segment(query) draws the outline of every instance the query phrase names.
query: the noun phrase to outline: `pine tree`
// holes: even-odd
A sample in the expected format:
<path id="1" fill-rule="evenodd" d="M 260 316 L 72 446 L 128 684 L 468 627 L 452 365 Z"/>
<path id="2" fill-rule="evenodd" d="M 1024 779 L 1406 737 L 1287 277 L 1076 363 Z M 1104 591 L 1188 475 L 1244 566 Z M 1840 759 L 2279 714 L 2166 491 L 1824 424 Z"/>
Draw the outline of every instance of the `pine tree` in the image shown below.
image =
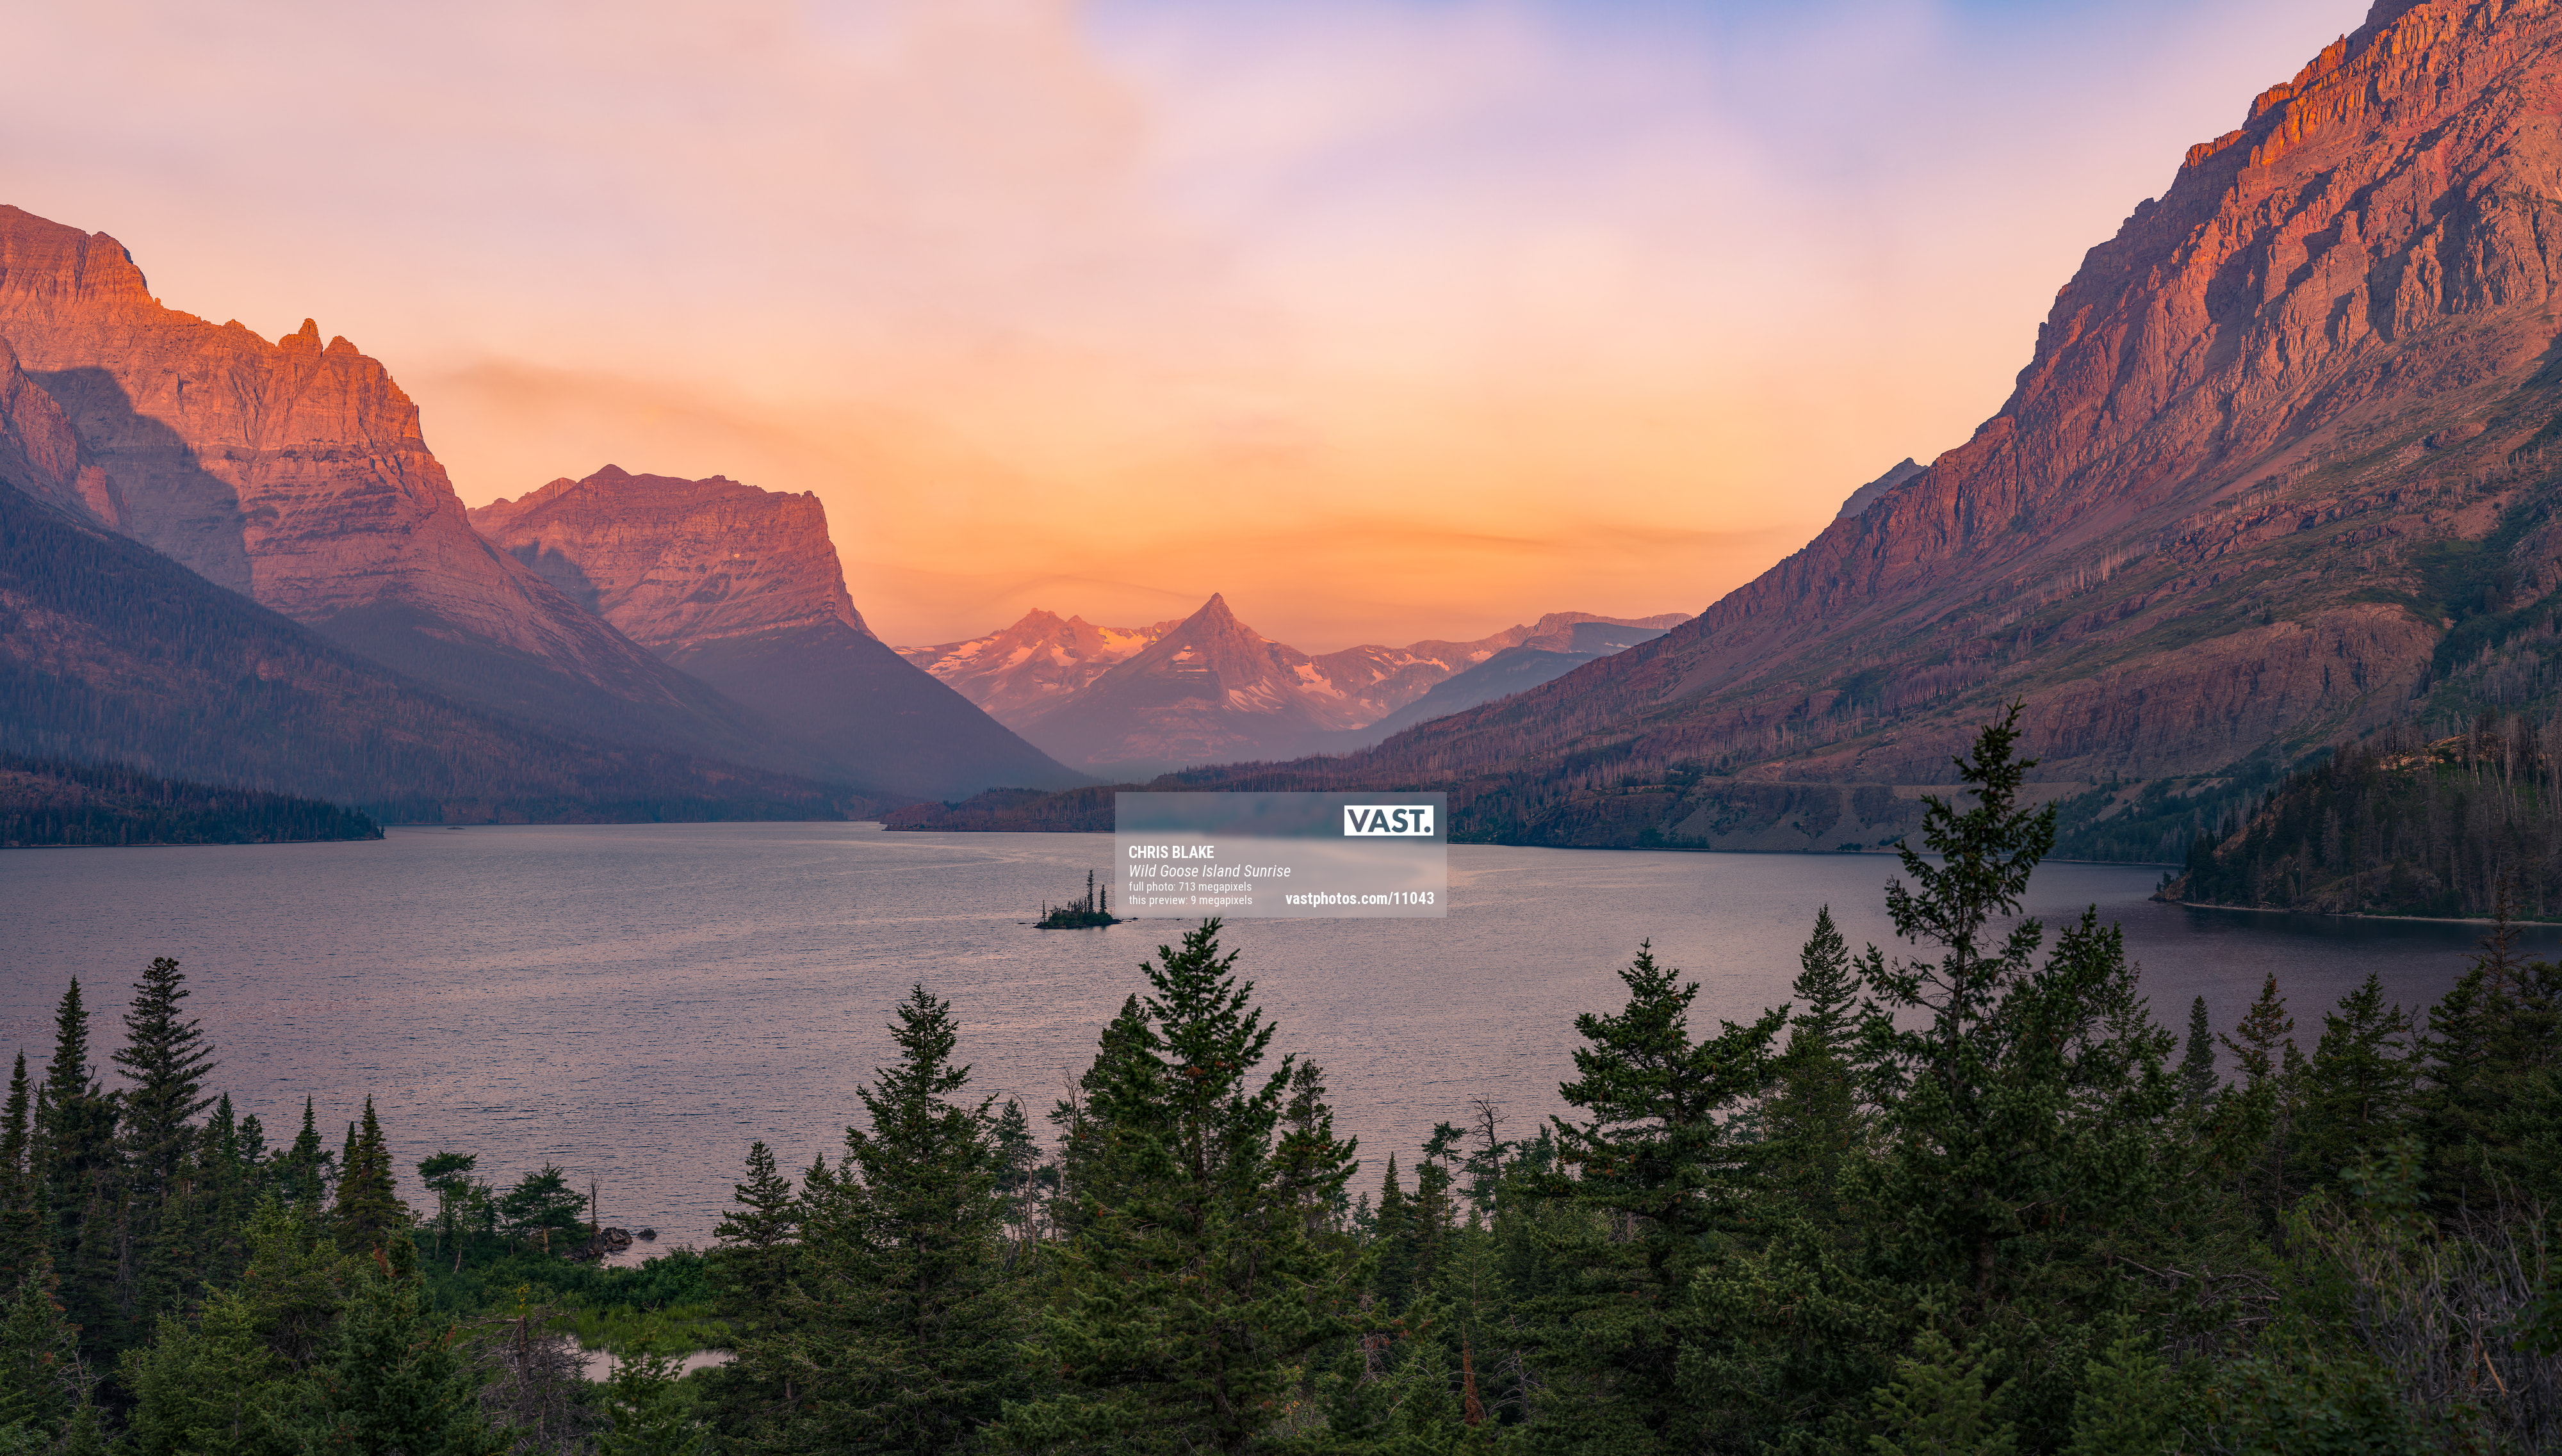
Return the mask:
<path id="1" fill-rule="evenodd" d="M 2177 1072 L 2184 1102 L 2192 1109 L 2202 1108 L 2217 1086 L 2213 1033 L 2208 1009 L 2204 998 L 2200 996 L 2193 999 L 2183 1056 Z"/>
<path id="2" fill-rule="evenodd" d="M 300 1127 L 294 1140 L 279 1158 L 276 1172 L 282 1200 L 311 1218 L 320 1217 L 332 1179 L 330 1162 L 317 1131 L 313 1103 L 307 1096 Z"/>
<path id="3" fill-rule="evenodd" d="M 795 1322 L 786 1303 L 799 1269 L 802 1209 L 793 1182 L 782 1174 L 768 1144 L 758 1140 L 746 1155 L 746 1180 L 734 1185 L 734 1205 L 715 1226 L 719 1242 L 705 1258 L 716 1313 L 731 1327 L 737 1359 L 708 1375 L 708 1415 L 724 1446 L 748 1449 L 773 1439 L 802 1403 L 808 1378 L 795 1362 L 790 1338 Z"/>
<path id="4" fill-rule="evenodd" d="M 435 1238 L 435 1251 L 440 1260 L 450 1248 L 456 1269 L 459 1270 L 467 1224 L 475 1204 L 488 1202 L 487 1188 L 473 1179 L 477 1161 L 475 1156 L 442 1150 L 417 1164 L 421 1184 L 437 1197 L 437 1211 L 431 1227 Z"/>
<path id="5" fill-rule="evenodd" d="M 717 1223 L 715 1232 L 720 1241 L 710 1258 L 714 1279 L 726 1307 L 750 1317 L 754 1311 L 771 1308 L 789 1282 L 802 1214 L 791 1180 L 779 1174 L 776 1159 L 767 1144 L 758 1140 L 746 1155 L 747 1180 L 734 1185 L 735 1206 Z"/>
<path id="6" fill-rule="evenodd" d="M 1005 1102 L 997 1118 L 993 1134 L 999 1162 L 998 1190 L 1006 1202 L 1006 1219 L 1015 1248 L 1007 1257 L 1016 1259 L 1029 1252 L 1038 1240 L 1040 1195 L 1045 1187 L 1056 1184 L 1056 1169 L 1045 1167 L 1019 1102 L 1009 1098 Z"/>
<path id="7" fill-rule="evenodd" d="M 13 1289 L 33 1266 L 39 1249 L 37 1169 L 34 1165 L 33 1097 L 23 1052 L 17 1054 L 4 1113 L 0 1111 L 0 1290 Z"/>
<path id="8" fill-rule="evenodd" d="M 31 1159 L 45 1252 L 58 1276 L 58 1297 L 88 1351 L 102 1352 L 113 1348 L 116 1336 L 115 1278 L 120 1262 L 115 1155 L 116 1099 L 102 1088 L 89 1059 L 89 1016 L 74 979 L 57 1007 L 55 1048 L 38 1092 Z"/>
<path id="9" fill-rule="evenodd" d="M 256 1159 L 250 1140 L 256 1119 L 243 1127 L 227 1094 L 218 1098 L 197 1142 L 190 1182 L 194 1189 L 188 1233 L 197 1259 L 192 1278 L 200 1285 L 228 1286 L 245 1266 L 248 1253 L 247 1228 L 255 1206 Z"/>
<path id="10" fill-rule="evenodd" d="M 1875 1456 L 2006 1456 L 2017 1448 L 2015 1428 L 1995 1418 L 1999 1387 L 1987 1388 L 1987 1362 L 1981 1352 L 1960 1351 L 1938 1332 L 1926 1330 L 1916 1339 L 1911 1357 L 1897 1365 L 1893 1380 L 1873 1396 L 1875 1423 L 1883 1429 L 1870 1443 Z"/>
<path id="11" fill-rule="evenodd" d="M 340 1322 L 335 1350 L 315 1369 L 318 1407 L 300 1422 L 302 1441 L 320 1449 L 420 1456 L 495 1456 L 507 1446 L 480 1418 L 476 1377 L 458 1352 L 459 1333 L 453 1320 L 432 1310 L 410 1240 L 400 1235 L 356 1262 L 360 1272 Z"/>
<path id="12" fill-rule="evenodd" d="M 395 1191 L 390 1155 L 370 1097 L 365 1102 L 360 1125 L 352 1125 L 332 1217 L 334 1233 L 342 1249 L 358 1255 L 385 1245 L 395 1233 L 410 1225 L 410 1212 Z"/>
<path id="13" fill-rule="evenodd" d="M 198 1021 L 182 1017 L 181 1003 L 189 996 L 178 961 L 155 957 L 134 987 L 135 996 L 124 1017 L 126 1044 L 111 1056 L 130 1084 L 123 1094 L 121 1128 L 126 1170 L 138 1210 L 147 1214 L 176 1195 L 196 1132 L 194 1121 L 214 1103 L 203 1091 L 204 1077 L 215 1063 Z"/>
<path id="14" fill-rule="evenodd" d="M 65 1438 L 96 1420 L 89 1404 L 94 1383 L 82 1357 L 76 1331 L 65 1321 L 50 1263 L 41 1253 L 0 1302 L 0 1451 L 53 1451 L 66 1444 Z"/>
<path id="15" fill-rule="evenodd" d="M 1863 1136 L 1856 1089 L 1846 1056 L 1859 983 L 1850 953 L 1826 906 L 1819 908 L 1814 930 L 1800 952 L 1800 971 L 1791 988 L 1796 1001 L 1789 1013 L 1789 1040 L 1773 1068 L 1775 1093 L 1766 1111 L 1765 1128 L 1773 1146 L 1773 1177 L 1803 1208 L 1826 1211 L 1835 1205 L 1839 1172 Z"/>
<path id="16" fill-rule="evenodd" d="M 2306 1067 L 2302 1090 L 2301 1153 L 2317 1181 L 2335 1183 L 2360 1151 L 2378 1149 L 2407 1130 L 2418 1068 L 2410 1053 L 2411 1018 L 2397 1006 L 2386 1005 L 2379 977 L 2373 973 L 2324 1017 L 2324 1031 Z"/>
<path id="17" fill-rule="evenodd" d="M 2042 968 L 2035 963 L 2045 930 L 2034 918 L 2016 921 L 1995 948 L 1984 943 L 2002 917 L 2016 914 L 2033 868 L 2054 843 L 2054 810 L 2032 814 L 2016 806 L 2030 761 L 2014 757 L 2021 706 L 2013 704 L 2003 719 L 1986 725 L 1957 771 L 1976 803 L 1963 813 L 1936 797 L 1925 801 L 1923 839 L 1943 860 L 1934 866 L 1907 844 L 1901 858 L 1916 887 L 1890 881 L 1887 905 L 1900 937 L 1938 948 L 1933 959 L 1889 961 L 1872 949 L 1862 970 L 1872 997 L 1859 1030 L 1869 1100 L 1886 1110 L 1888 1142 L 1872 1195 L 1893 1218 L 1888 1247 L 1908 1279 L 1947 1278 L 1971 1289 L 1978 1314 L 2003 1295 L 2002 1250 L 2037 1228 L 2044 1238 L 2088 1237 L 2130 1213 L 2158 1175 L 2149 1144 L 2154 1122 L 2176 1102 L 2177 1085 L 2163 1064 L 2174 1039 L 2144 1017 L 2119 933 L 2089 910 L 2059 935 Z"/>
<path id="18" fill-rule="evenodd" d="M 835 1172 L 815 1171 L 803 1193 L 801 1283 L 792 1304 L 791 1360 L 806 1375 L 809 1390 L 791 1439 L 804 1447 L 850 1452 L 950 1453 L 970 1445 L 1019 1383 L 1013 1347 L 1024 1331 L 1015 1291 L 1006 1278 L 1003 1237 L 1007 1205 L 1000 1189 L 993 1099 L 962 1101 L 971 1069 L 952 1060 L 958 1037 L 949 1004 L 917 986 L 889 1028 L 901 1057 L 856 1091 L 871 1126 L 850 1128 Z"/>
<path id="19" fill-rule="evenodd" d="M 119 1136 L 126 1226 L 121 1235 L 129 1251 L 120 1317 L 127 1328 L 145 1329 L 158 1311 L 173 1305 L 206 1274 L 198 1244 L 206 1232 L 200 1209 L 190 1208 L 197 1119 L 213 1102 L 201 1089 L 214 1060 L 198 1021 L 183 1017 L 181 1004 L 189 995 L 177 960 L 155 957 L 133 988 L 135 994 L 124 1018 L 126 1044 L 111 1056 L 130 1084 L 122 1094 Z"/>
<path id="20" fill-rule="evenodd" d="M 1314 1185 L 1282 1175 L 1275 1150 L 1293 1084 L 1294 1057 L 1257 1076 L 1274 1034 L 1218 945 L 1220 922 L 1211 918 L 1143 968 L 1151 987 L 1141 1025 L 1117 1019 L 1089 1080 L 1074 1134 L 1088 1138 L 1072 1184 L 1077 1231 L 1060 1255 L 1055 1312 L 1044 1320 L 1044 1365 L 1060 1370 L 1061 1394 L 1009 1406 L 1003 1435 L 1017 1446 L 1098 1445 L 1132 1453 L 1264 1450 L 1295 1387 L 1295 1367 L 1315 1350 L 1358 1332 L 1356 1262 L 1338 1241 L 1311 1235 L 1307 1210 L 1342 1197 L 1341 1174 L 1318 1172 Z M 1296 1168 L 1347 1171 L 1351 1149 L 1298 1149 Z"/>
<path id="21" fill-rule="evenodd" d="M 299 1211 L 271 1198 L 256 1209 L 247 1232 L 252 1251 L 248 1267 L 234 1286 L 211 1293 L 199 1318 L 163 1317 L 153 1342 L 124 1356 L 119 1381 L 135 1400 L 128 1421 L 128 1441 L 138 1456 L 259 1456 L 305 1449 L 310 1426 L 327 1424 L 321 1376 L 340 1349 L 346 1309 L 359 1269 Z"/>
<path id="22" fill-rule="evenodd" d="M 643 1347 L 620 1356 L 602 1393 L 602 1404 L 610 1424 L 597 1438 L 598 1456 L 697 1456 L 705 1448 L 707 1433 L 695 1417 L 675 1360 Z"/>
<path id="23" fill-rule="evenodd" d="M 2244 1076 L 2244 1090 L 2257 1090 L 2279 1078 L 2286 1054 L 2293 1050 L 2291 1035 L 2294 1023 L 2288 1014 L 2274 973 L 2266 978 L 2261 994 L 2239 1023 L 2233 1036 L 2222 1038 L 2224 1046 L 2233 1053 Z"/>
<path id="24" fill-rule="evenodd" d="M 1118 1203 L 1124 1190 L 1117 1179 L 1125 1172 L 1124 1161 L 1115 1158 L 1117 1109 L 1154 1107 L 1163 1091 L 1142 1085 L 1162 1075 L 1161 1046 L 1140 997 L 1132 995 L 1100 1035 L 1096 1059 L 1083 1074 L 1071 1096 L 1055 1104 L 1048 1119 L 1060 1132 L 1059 1182 L 1052 1214 L 1053 1224 L 1070 1235 L 1083 1230 L 1081 1209 Z"/>
<path id="25" fill-rule="evenodd" d="M 1559 1087 L 1562 1099 L 1585 1114 L 1582 1122 L 1553 1120 L 1557 1162 L 1580 1176 L 1554 1175 L 1537 1186 L 1582 1214 L 1560 1252 L 1574 1268 L 1577 1285 L 1569 1318 L 1577 1343 L 1577 1380 L 1562 1386 L 1552 1416 L 1580 1445 L 1655 1439 L 1681 1448 L 1703 1415 L 1676 1384 L 1687 1340 L 1671 1318 L 1675 1301 L 1697 1272 L 1702 1251 L 1735 1224 L 1769 1149 L 1738 1139 L 1727 1117 L 1768 1087 L 1772 1048 L 1786 1013 L 1773 1009 L 1748 1026 L 1723 1021 L 1718 1033 L 1694 1042 L 1687 1018 L 1700 987 L 1654 960 L 1650 944 L 1644 944 L 1619 974 L 1629 996 L 1617 1014 L 1583 1013 L 1574 1024 L 1587 1044 L 1572 1052 L 1577 1079 Z"/>
<path id="26" fill-rule="evenodd" d="M 1800 950 L 1800 972 L 1792 984 L 1792 993 L 1803 1008 L 1791 1010 L 1789 1021 L 1793 1041 L 1803 1036 L 1830 1048 L 1844 1045 L 1851 1027 L 1860 984 L 1852 957 L 1826 905 L 1820 907 L 1810 937 Z"/>

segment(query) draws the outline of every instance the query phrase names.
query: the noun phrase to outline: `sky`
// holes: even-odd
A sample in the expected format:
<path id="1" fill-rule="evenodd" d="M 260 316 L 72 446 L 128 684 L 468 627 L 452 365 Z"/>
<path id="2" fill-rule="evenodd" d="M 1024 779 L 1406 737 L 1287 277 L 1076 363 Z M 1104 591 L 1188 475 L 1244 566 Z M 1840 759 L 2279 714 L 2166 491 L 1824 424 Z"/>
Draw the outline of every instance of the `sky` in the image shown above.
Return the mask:
<path id="1" fill-rule="evenodd" d="M 1034 606 L 1121 626 L 1186 615 L 1214 591 L 1263 634 L 1306 649 L 1481 636 L 1550 611 L 1697 612 L 1807 541 L 1861 481 L 1956 446 L 2003 403 L 2058 287 L 2196 142 L 2239 125 L 2249 100 L 2363 18 L 2364 0 L 816 0 L 198 4 L 91 0 L 22 11 L 0 103 L 0 200 L 125 243 L 167 305 L 279 336 L 309 317 L 384 361 L 421 407 L 425 435 L 470 505 L 599 468 L 729 478 L 822 497 L 858 609 L 892 642 L 946 641 L 997 630 Z"/>

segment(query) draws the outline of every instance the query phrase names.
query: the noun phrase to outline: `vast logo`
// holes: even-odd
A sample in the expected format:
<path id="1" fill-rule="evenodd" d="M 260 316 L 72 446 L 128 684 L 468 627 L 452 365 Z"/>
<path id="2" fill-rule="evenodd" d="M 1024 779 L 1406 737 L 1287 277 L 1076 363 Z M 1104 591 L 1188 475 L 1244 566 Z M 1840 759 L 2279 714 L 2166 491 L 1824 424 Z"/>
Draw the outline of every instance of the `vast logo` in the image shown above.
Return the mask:
<path id="1" fill-rule="evenodd" d="M 1391 835 L 1430 837 L 1434 834 L 1433 810 L 1431 806 L 1347 806 L 1344 811 L 1345 819 L 1344 833 L 1349 836 Z"/>

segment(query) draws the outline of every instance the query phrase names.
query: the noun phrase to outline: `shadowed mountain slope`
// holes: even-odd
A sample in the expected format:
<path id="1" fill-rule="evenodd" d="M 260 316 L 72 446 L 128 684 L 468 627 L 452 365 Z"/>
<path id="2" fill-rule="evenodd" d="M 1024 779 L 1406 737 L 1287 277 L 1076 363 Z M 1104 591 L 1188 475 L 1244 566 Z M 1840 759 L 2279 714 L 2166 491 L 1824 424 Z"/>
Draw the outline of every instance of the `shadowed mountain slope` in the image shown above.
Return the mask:
<path id="1" fill-rule="evenodd" d="M 478 538 L 421 434 L 418 410 L 381 365 L 341 338 L 324 343 L 312 322 L 271 344 L 235 321 L 220 325 L 160 305 L 125 250 L 113 240 L 0 206 L 0 331 L 26 376 L 58 405 L 77 443 L 68 472 L 46 460 L 25 473 L 38 493 L 374 658 L 457 696 L 578 731 L 810 770 L 818 761 L 774 746 L 771 726 L 644 652 Z"/>
<path id="2" fill-rule="evenodd" d="M 756 769 L 531 727 L 437 694 L 124 538 L 94 527 L 0 480 L 0 749 L 46 759 L 128 764 L 155 775 L 352 803 L 391 822 L 589 821 L 733 819 L 847 819 L 875 809 L 844 790 Z"/>
<path id="3" fill-rule="evenodd" d="M 2562 238 L 2562 10 L 2485 0 L 2393 1 L 2250 105 L 2240 128 L 2190 149 L 2163 198 L 2144 201 L 2060 292 L 2010 400 L 1973 435 L 1683 628 L 1526 693 L 1424 725 L 1350 759 L 1192 781 L 1448 785 L 1465 832 L 1554 843 L 1720 842 L 1739 786 L 1942 783 L 1949 756 L 2002 699 L 2026 699 L 2027 748 L 2056 780 L 2209 774 L 2258 753 L 2289 756 L 2384 722 L 2554 696 L 2562 539 L 2551 517 L 2562 491 L 2562 376 L 2555 288 Z"/>
<path id="4" fill-rule="evenodd" d="M 1662 636 L 1666 629 L 1593 621 L 1574 623 L 1562 643 L 1553 645 L 1522 644 L 1505 648 L 1481 662 L 1434 684 L 1427 692 L 1363 731 L 1368 742 L 1375 742 L 1411 726 L 1527 690 L 1560 676 L 1585 663 Z"/>
<path id="5" fill-rule="evenodd" d="M 557 479 L 517 500 L 500 500 L 469 512 L 470 522 L 492 543 L 647 650 L 758 713 L 864 783 L 919 798 L 959 798 L 993 786 L 1060 788 L 1085 782 L 869 634 L 845 591 L 841 567 L 817 496 L 768 491 L 718 476 L 700 480 L 631 473 L 610 465 L 583 480 Z"/>

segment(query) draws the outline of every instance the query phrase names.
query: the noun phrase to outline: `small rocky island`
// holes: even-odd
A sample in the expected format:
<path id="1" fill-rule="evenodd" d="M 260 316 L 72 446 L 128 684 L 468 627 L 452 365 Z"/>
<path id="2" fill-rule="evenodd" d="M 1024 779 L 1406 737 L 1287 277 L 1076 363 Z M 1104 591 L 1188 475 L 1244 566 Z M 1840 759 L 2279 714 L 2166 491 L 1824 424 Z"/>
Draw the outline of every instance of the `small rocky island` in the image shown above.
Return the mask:
<path id="1" fill-rule="evenodd" d="M 1108 912 L 1108 886 L 1097 887 L 1095 873 L 1089 870 L 1085 896 L 1056 906 L 1044 906 L 1044 913 L 1034 928 L 1045 929 L 1106 927 L 1120 922 Z"/>

